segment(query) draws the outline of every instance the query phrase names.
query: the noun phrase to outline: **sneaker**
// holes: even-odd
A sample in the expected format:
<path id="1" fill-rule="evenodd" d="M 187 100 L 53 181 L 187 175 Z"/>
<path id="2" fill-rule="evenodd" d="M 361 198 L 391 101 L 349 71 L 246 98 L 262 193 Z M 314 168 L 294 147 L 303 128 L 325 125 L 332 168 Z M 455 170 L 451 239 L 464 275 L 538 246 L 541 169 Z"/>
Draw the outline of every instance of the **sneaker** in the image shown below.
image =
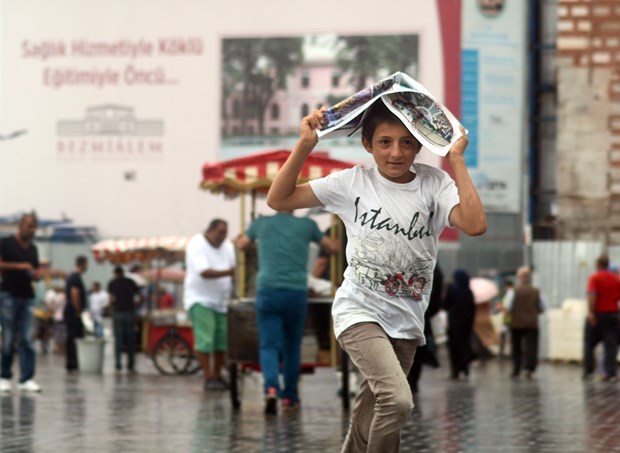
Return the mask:
<path id="1" fill-rule="evenodd" d="M 0 379 L 0 393 L 6 393 L 11 392 L 12 388 L 11 380 L 7 379 Z"/>
<path id="2" fill-rule="evenodd" d="M 26 381 L 18 385 L 19 390 L 23 391 L 24 392 L 30 392 L 37 393 L 42 391 L 42 389 L 33 379 Z"/>
<path id="3" fill-rule="evenodd" d="M 265 414 L 277 414 L 277 410 L 278 392 L 275 387 L 270 387 L 267 392 L 265 399 Z"/>
<path id="4" fill-rule="evenodd" d="M 282 400 L 283 411 L 288 412 L 296 412 L 300 410 L 300 403 L 298 400 L 294 400 L 290 398 L 286 398 Z"/>

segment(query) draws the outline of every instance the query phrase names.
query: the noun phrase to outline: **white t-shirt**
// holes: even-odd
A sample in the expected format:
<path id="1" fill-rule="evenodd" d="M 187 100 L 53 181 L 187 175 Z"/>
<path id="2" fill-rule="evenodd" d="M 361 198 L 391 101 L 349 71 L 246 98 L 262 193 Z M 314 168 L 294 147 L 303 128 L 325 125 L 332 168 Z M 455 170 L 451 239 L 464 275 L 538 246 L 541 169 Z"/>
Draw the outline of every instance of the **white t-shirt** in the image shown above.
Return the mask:
<path id="1" fill-rule="evenodd" d="M 232 290 L 232 277 L 228 276 L 216 278 L 203 278 L 200 274 L 207 270 L 229 270 L 235 266 L 236 262 L 234 246 L 231 242 L 226 241 L 218 248 L 213 247 L 207 240 L 203 234 L 197 234 L 191 238 L 186 248 L 186 274 L 184 282 L 184 307 L 189 310 L 193 304 L 197 303 L 213 309 L 218 312 L 223 313 L 227 312 L 227 302 Z"/>
<path id="2" fill-rule="evenodd" d="M 57 292 L 53 289 L 49 289 L 45 295 L 45 303 L 47 307 L 53 310 L 53 320 L 59 322 L 63 322 L 63 313 L 66 302 L 64 292 Z"/>
<path id="3" fill-rule="evenodd" d="M 103 290 L 99 290 L 101 291 L 91 293 L 89 297 L 89 308 L 93 321 L 102 321 L 102 312 L 104 307 L 108 304 L 109 298 L 108 293 Z"/>
<path id="4" fill-rule="evenodd" d="M 449 223 L 449 213 L 459 202 L 456 185 L 444 170 L 421 164 L 414 164 L 412 169 L 417 175 L 412 182 L 404 184 L 394 183 L 382 177 L 376 168 L 363 168 L 358 166 L 310 182 L 311 188 L 327 211 L 337 214 L 345 224 L 348 240 L 346 251 L 348 266 L 343 284 L 336 293 L 332 309 L 336 338 L 349 327 L 362 322 L 377 322 L 391 338 L 418 339 L 424 344 L 424 313 L 428 305 L 440 233 Z"/>

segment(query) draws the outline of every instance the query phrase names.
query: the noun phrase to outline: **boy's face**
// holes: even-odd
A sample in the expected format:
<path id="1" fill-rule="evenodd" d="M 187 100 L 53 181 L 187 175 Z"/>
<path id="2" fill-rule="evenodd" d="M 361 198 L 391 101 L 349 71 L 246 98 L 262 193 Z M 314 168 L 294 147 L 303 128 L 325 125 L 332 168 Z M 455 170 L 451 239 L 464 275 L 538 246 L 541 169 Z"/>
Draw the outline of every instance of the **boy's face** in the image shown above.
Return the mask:
<path id="1" fill-rule="evenodd" d="M 378 168 L 380 174 L 387 179 L 396 183 L 407 183 L 413 180 L 416 175 L 409 170 L 422 145 L 417 141 L 403 124 L 399 123 L 382 123 L 377 126 L 373 134 L 372 143 L 370 143 L 365 139 L 362 140 L 366 150 L 372 154 Z"/>

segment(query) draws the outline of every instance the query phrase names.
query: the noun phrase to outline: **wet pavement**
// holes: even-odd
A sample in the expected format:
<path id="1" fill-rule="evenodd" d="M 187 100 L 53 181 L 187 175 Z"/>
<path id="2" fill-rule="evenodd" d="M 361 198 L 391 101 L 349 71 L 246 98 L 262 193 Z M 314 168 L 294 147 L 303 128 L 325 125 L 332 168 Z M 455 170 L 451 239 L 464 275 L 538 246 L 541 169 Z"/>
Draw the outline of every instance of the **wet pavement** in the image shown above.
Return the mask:
<path id="1" fill-rule="evenodd" d="M 137 376 L 113 373 L 111 357 L 107 355 L 103 375 L 65 375 L 62 357 L 38 355 L 36 379 L 44 389 L 40 395 L 22 395 L 16 391 L 0 398 L 0 452 L 119 452 L 338 452 L 346 429 L 348 416 L 337 397 L 338 379 L 333 369 L 323 369 L 302 378 L 301 394 L 303 407 L 299 413 L 264 416 L 260 392 L 260 378 L 255 372 L 243 378 L 242 408 L 238 411 L 233 410 L 227 393 L 204 393 L 200 376 L 161 376 L 146 357 L 139 356 Z M 542 364 L 534 380 L 511 381 L 509 363 L 495 360 L 474 367 L 468 381 L 453 382 L 448 379 L 447 360 L 441 369 L 424 369 L 414 412 L 403 436 L 402 452 L 573 452 L 577 453 L 620 452 L 620 383 L 582 382 L 580 368 L 575 365 Z"/>

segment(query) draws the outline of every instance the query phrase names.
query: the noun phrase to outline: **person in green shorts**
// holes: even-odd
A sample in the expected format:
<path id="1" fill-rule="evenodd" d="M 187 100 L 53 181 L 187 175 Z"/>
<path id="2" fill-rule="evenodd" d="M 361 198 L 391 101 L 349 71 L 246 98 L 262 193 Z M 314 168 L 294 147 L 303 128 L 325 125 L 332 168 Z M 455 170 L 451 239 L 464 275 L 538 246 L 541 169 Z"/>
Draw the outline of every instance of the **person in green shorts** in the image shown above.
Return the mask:
<path id="1" fill-rule="evenodd" d="M 184 304 L 189 313 L 192 323 L 195 344 L 194 349 L 202 368 L 205 381 L 204 386 L 205 391 L 222 391 L 228 389 L 228 384 L 222 379 L 221 370 L 224 363 L 227 341 L 227 301 L 231 294 L 236 263 L 234 246 L 230 241 L 226 241 L 228 231 L 227 222 L 221 219 L 214 219 L 203 234 L 196 234 L 189 241 L 186 250 L 186 274 L 184 284 Z"/>

